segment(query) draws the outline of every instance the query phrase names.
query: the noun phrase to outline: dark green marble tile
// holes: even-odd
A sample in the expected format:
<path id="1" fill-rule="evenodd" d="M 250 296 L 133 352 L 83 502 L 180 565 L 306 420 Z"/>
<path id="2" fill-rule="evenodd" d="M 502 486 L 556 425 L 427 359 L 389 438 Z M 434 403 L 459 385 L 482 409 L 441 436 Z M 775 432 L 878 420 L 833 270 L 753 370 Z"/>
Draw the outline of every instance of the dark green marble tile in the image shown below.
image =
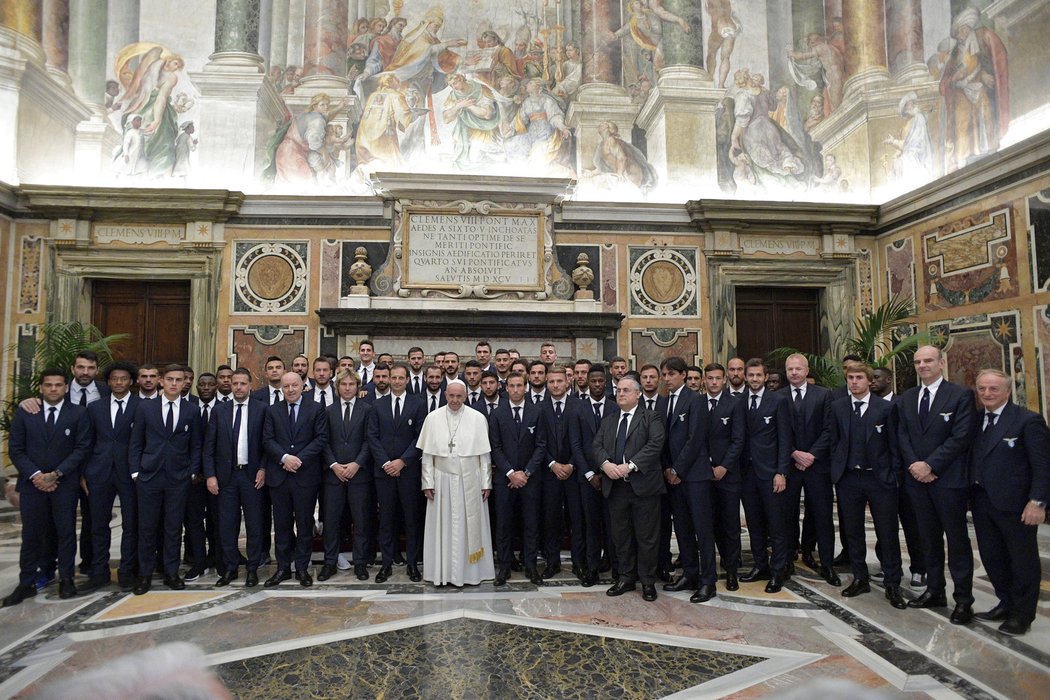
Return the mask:
<path id="1" fill-rule="evenodd" d="M 342 697 L 363 698 L 653 698 L 672 694 L 766 660 L 762 657 L 725 653 L 535 628 L 468 618 L 463 618 L 257 657 L 218 666 L 215 670 L 236 696 L 243 698 L 276 697 L 318 698 Z"/>

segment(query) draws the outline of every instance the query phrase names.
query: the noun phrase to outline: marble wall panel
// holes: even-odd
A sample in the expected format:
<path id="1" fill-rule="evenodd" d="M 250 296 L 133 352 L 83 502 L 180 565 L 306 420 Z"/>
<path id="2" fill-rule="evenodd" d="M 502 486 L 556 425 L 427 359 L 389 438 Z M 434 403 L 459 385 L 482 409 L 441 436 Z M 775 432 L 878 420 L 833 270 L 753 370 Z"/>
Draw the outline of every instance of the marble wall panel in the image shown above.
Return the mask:
<path id="1" fill-rule="evenodd" d="M 857 279 L 859 310 L 861 314 L 866 314 L 871 312 L 874 306 L 873 271 L 873 261 L 872 250 L 867 248 L 858 248 L 857 253 Z"/>
<path id="2" fill-rule="evenodd" d="M 273 355 L 280 356 L 288 366 L 293 357 L 306 351 L 306 335 L 308 329 L 304 326 L 249 325 L 247 326 L 231 326 L 229 330 L 229 353 L 234 367 L 245 367 L 251 371 L 254 379 L 253 386 L 257 387 L 265 385 L 263 371 L 267 357 Z"/>
<path id="3" fill-rule="evenodd" d="M 1014 297 L 1018 295 L 1016 249 L 1012 228 L 1012 206 L 998 209 L 983 211 L 947 223 L 932 231 L 925 232 L 922 237 L 924 296 L 927 310 L 944 309 Z"/>
<path id="4" fill-rule="evenodd" d="M 234 245 L 232 264 L 232 312 L 236 314 L 275 313 L 306 313 L 309 302 L 309 241 L 285 241 L 281 242 L 244 240 L 237 240 Z"/>
<path id="5" fill-rule="evenodd" d="M 896 240 L 886 245 L 886 282 L 890 297 L 897 296 L 903 299 L 915 300 L 915 266 L 913 240 L 909 237 Z"/>
<path id="6" fill-rule="evenodd" d="M 321 242 L 320 280 L 319 303 L 321 308 L 330 308 L 338 306 L 338 302 L 340 294 L 342 274 L 342 261 L 343 245 L 341 241 L 331 240 L 326 240 Z"/>
<path id="7" fill-rule="evenodd" d="M 631 367 L 637 368 L 647 364 L 659 365 L 663 360 L 675 356 L 681 357 L 688 364 L 701 364 L 701 331 L 697 329 L 667 328 L 647 328 L 639 330 L 631 330 L 629 357 Z"/>
<path id="8" fill-rule="evenodd" d="M 43 247 L 43 239 L 35 236 L 27 236 L 21 240 L 21 256 L 19 282 L 18 311 L 22 313 L 36 313 L 39 309 L 41 277 L 41 262 Z"/>
<path id="9" fill-rule="evenodd" d="M 619 310 L 619 303 L 617 291 L 619 287 L 618 274 L 617 246 L 613 244 L 604 244 L 601 248 L 601 276 L 596 275 L 596 279 L 600 280 L 602 308 L 603 312 L 613 312 Z"/>
<path id="10" fill-rule="evenodd" d="M 1027 199 L 1029 234 L 1029 247 L 1031 258 L 1032 280 L 1035 291 L 1043 291 L 1050 290 L 1050 189 L 1045 189 Z"/>
<path id="11" fill-rule="evenodd" d="M 1036 356 L 1034 365 L 1038 391 L 1038 408 L 1045 417 L 1050 417 L 1050 374 L 1050 305 L 1035 306 L 1033 310 L 1034 324 L 1034 339 Z"/>
<path id="12" fill-rule="evenodd" d="M 594 293 L 594 299 L 600 301 L 602 297 L 602 263 L 599 245 L 557 245 L 555 249 L 559 266 L 571 276 L 572 272 L 576 267 L 579 254 L 584 253 L 588 256 L 587 266 L 594 272 L 594 280 L 586 289 Z"/>
<path id="13" fill-rule="evenodd" d="M 930 331 L 934 342 L 945 350 L 947 358 L 947 376 L 951 381 L 973 387 L 980 369 L 990 368 L 999 369 L 1011 377 L 1016 398 L 1024 405 L 1025 401 L 1023 369 L 1024 361 L 1021 343 L 1021 320 L 1019 311 L 1011 311 L 1003 313 L 993 313 L 952 319 L 944 322 L 931 324 Z M 1019 378 L 1017 368 L 1022 370 Z"/>
<path id="14" fill-rule="evenodd" d="M 350 292 L 350 288 L 355 285 L 355 281 L 350 277 L 350 267 L 355 263 L 355 252 L 358 247 L 365 247 L 367 254 L 366 261 L 373 269 L 373 280 L 376 273 L 387 258 L 390 247 L 389 242 L 353 241 L 341 241 L 342 248 L 340 281 L 339 286 L 339 296 L 347 296 Z M 391 296 L 395 294 L 392 287 L 389 291 Z"/>

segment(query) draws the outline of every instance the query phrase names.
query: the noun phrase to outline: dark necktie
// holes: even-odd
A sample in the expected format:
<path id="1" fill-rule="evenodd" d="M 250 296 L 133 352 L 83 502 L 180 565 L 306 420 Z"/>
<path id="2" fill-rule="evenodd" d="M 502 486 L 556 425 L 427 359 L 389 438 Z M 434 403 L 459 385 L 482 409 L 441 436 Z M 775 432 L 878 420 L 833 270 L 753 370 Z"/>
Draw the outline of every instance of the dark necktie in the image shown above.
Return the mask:
<path id="1" fill-rule="evenodd" d="M 654 407 L 654 404 L 655 400 L 653 399 L 646 399 L 647 405 L 647 409 L 651 411 Z"/>
<path id="2" fill-rule="evenodd" d="M 279 402 L 281 400 L 280 391 L 275 389 L 273 392 L 273 396 L 272 403 L 275 404 Z"/>
<path id="3" fill-rule="evenodd" d="M 802 403 L 803 399 L 802 392 L 801 388 L 795 388 L 794 407 L 796 412 L 801 410 Z"/>
<path id="4" fill-rule="evenodd" d="M 79 405 L 82 406 L 87 406 L 87 391 L 81 386 Z"/>
<path id="5" fill-rule="evenodd" d="M 554 410 L 556 418 L 561 418 L 562 414 L 561 403 L 563 403 L 559 400 L 555 401 L 555 405 Z"/>
<path id="6" fill-rule="evenodd" d="M 592 406 L 594 413 L 595 430 L 599 427 L 602 419 L 601 410 L 601 403 L 592 403 Z"/>
<path id="7" fill-rule="evenodd" d="M 862 410 L 864 403 L 863 401 L 854 401 L 854 412 L 857 417 L 862 417 Z"/>
<path id="8" fill-rule="evenodd" d="M 395 397 L 394 415 L 394 419 L 395 423 L 399 422 L 401 416 L 400 397 Z"/>
<path id="9" fill-rule="evenodd" d="M 533 402 L 534 404 L 538 404 L 543 396 L 540 394 L 533 394 Z"/>
<path id="10" fill-rule="evenodd" d="M 169 434 L 170 433 L 174 433 L 174 402 L 169 401 L 167 417 L 166 416 L 165 426 Z"/>
<path id="11" fill-rule="evenodd" d="M 520 416 L 521 407 L 516 406 L 513 407 L 514 413 L 514 420 L 516 425 L 520 426 L 521 422 L 521 414 Z"/>
<path id="12" fill-rule="evenodd" d="M 123 404 L 123 400 L 117 400 L 117 404 L 118 408 L 116 413 L 113 427 L 115 428 L 120 421 L 124 414 Z"/>
<path id="13" fill-rule="evenodd" d="M 344 431 L 349 432 L 351 416 L 352 406 L 351 402 L 346 401 L 344 405 L 343 420 Z"/>
<path id="14" fill-rule="evenodd" d="M 494 402 L 489 402 L 488 405 L 488 415 L 491 415 L 494 411 L 498 405 Z"/>
<path id="15" fill-rule="evenodd" d="M 431 412 L 435 411 L 437 407 L 437 400 L 436 396 L 431 396 L 430 405 L 430 407 L 428 413 Z"/>
<path id="16" fill-rule="evenodd" d="M 987 431 L 994 426 L 997 418 L 996 414 L 990 412 L 986 414 L 986 423 L 983 430 Z"/>
<path id="17" fill-rule="evenodd" d="M 326 408 L 326 403 L 327 391 L 323 389 L 320 394 L 320 404 L 322 409 Z"/>
<path id="18" fill-rule="evenodd" d="M 205 404 L 202 408 L 202 414 L 204 423 L 206 424 L 209 422 L 210 412 L 210 408 Z"/>
<path id="19" fill-rule="evenodd" d="M 625 461 L 625 452 L 629 415 L 628 413 L 624 413 L 619 424 L 616 436 L 614 459 L 616 464 L 623 464 Z"/>
<path id="20" fill-rule="evenodd" d="M 751 394 L 751 401 L 750 410 L 755 410 L 758 408 L 758 404 L 759 396 L 756 394 Z"/>
<path id="21" fill-rule="evenodd" d="M 413 379 L 414 384 L 414 388 L 413 393 L 418 394 L 420 393 L 420 380 L 418 376 Z"/>
<path id="22" fill-rule="evenodd" d="M 477 393 L 476 391 L 471 393 L 470 404 L 473 405 L 477 402 L 478 398 L 478 391 Z"/>
<path id="23" fill-rule="evenodd" d="M 48 416 L 46 420 L 46 432 L 49 437 L 52 433 L 56 423 L 56 416 L 57 408 L 53 406 L 49 407 L 49 411 Z"/>
<path id="24" fill-rule="evenodd" d="M 930 392 L 928 387 L 924 387 L 919 407 L 919 418 L 924 424 L 930 411 Z"/>
<path id="25" fill-rule="evenodd" d="M 234 447 L 232 457 L 233 466 L 237 466 L 239 449 L 240 433 L 241 429 L 244 404 L 239 402 L 236 407 L 236 411 L 233 426 L 233 437 Z"/>
<path id="26" fill-rule="evenodd" d="M 368 381 L 368 370 L 362 365 L 362 371 L 361 382 L 362 386 L 367 385 Z"/>
<path id="27" fill-rule="evenodd" d="M 718 399 L 714 398 L 709 398 L 710 410 L 714 411 L 717 406 L 718 402 Z"/>
<path id="28" fill-rule="evenodd" d="M 290 435 L 294 435 L 295 429 L 296 417 L 295 412 L 296 406 L 293 402 L 293 404 L 289 404 L 289 412 L 288 414 Z"/>

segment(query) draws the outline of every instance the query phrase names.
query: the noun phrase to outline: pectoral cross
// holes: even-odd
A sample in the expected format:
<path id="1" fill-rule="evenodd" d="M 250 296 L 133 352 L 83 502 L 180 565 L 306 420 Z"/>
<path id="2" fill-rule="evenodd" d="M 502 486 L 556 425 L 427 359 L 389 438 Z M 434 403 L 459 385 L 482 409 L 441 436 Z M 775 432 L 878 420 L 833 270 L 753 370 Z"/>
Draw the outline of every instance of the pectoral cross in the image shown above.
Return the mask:
<path id="1" fill-rule="evenodd" d="M 452 450 L 455 446 L 455 442 L 454 437 L 450 439 L 448 445 L 450 450 Z"/>

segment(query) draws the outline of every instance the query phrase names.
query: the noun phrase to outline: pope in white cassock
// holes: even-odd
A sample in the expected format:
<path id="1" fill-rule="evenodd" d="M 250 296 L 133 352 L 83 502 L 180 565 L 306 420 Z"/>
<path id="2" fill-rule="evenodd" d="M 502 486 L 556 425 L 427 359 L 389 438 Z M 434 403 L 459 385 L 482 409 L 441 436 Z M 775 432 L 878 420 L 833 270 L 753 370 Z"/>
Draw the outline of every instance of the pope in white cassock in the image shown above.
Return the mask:
<path id="1" fill-rule="evenodd" d="M 495 576 L 488 509 L 485 503 L 491 491 L 491 462 L 487 420 L 481 412 L 465 407 L 466 385 L 459 379 L 449 382 L 446 391 L 447 405 L 430 413 L 424 423 L 417 445 L 422 451 L 422 488 L 428 500 L 423 551 L 423 578 L 437 585 L 476 585 Z"/>

